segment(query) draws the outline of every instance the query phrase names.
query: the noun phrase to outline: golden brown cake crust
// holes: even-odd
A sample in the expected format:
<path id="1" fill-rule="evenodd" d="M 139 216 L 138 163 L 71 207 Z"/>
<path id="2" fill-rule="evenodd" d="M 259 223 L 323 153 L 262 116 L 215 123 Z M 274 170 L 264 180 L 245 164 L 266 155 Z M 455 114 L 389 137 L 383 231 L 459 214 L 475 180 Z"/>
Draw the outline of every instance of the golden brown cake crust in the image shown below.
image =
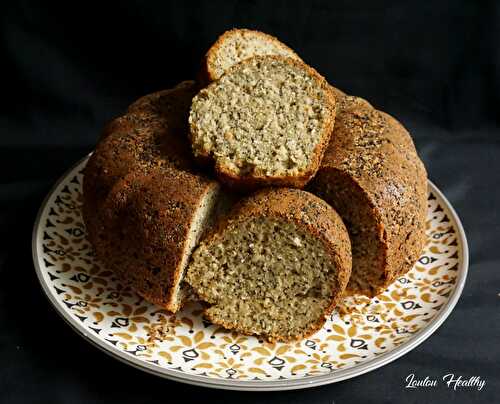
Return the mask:
<path id="1" fill-rule="evenodd" d="M 171 285 L 176 285 L 180 275 L 180 261 L 185 252 L 187 236 L 197 207 L 205 195 L 218 187 L 217 182 L 206 179 L 199 174 L 191 154 L 187 136 L 188 128 L 187 119 L 192 97 L 199 90 L 193 81 L 182 83 L 175 88 L 154 93 L 141 98 L 131 105 L 126 114 L 115 119 L 105 127 L 100 140 L 84 171 L 82 211 L 89 239 L 99 260 L 117 273 L 122 281 L 132 285 L 137 292 L 149 300 L 172 311 L 179 309 Z"/>
<path id="2" fill-rule="evenodd" d="M 264 40 L 272 43 L 282 48 L 287 50 L 299 60 L 301 60 L 299 56 L 290 48 L 284 44 L 275 37 L 271 35 L 258 31 L 246 29 L 240 29 L 234 28 L 223 33 L 208 50 L 202 61 L 200 70 L 197 78 L 199 85 L 203 87 L 207 85 L 218 78 L 214 71 L 213 64 L 214 64 L 213 60 L 219 52 L 221 47 L 226 40 L 236 33 L 249 33 L 257 36 Z"/>
<path id="3" fill-rule="evenodd" d="M 279 188 L 261 190 L 242 200 L 234 206 L 231 212 L 213 228 L 203 241 L 204 244 L 209 244 L 221 238 L 225 231 L 233 226 L 251 219 L 262 216 L 289 221 L 321 241 L 325 249 L 331 258 L 336 268 L 336 273 L 332 280 L 333 288 L 336 292 L 330 304 L 320 319 L 301 335 L 293 339 L 301 339 L 313 334 L 320 329 L 326 320 L 326 316 L 330 314 L 339 302 L 342 296 L 350 276 L 352 263 L 350 242 L 347 230 L 339 215 L 323 200 L 308 192 L 296 189 Z M 210 321 L 225 327 L 231 326 L 210 316 L 205 313 Z M 291 341 L 286 336 L 274 338 L 267 336 L 266 338 L 271 341 Z M 238 329 L 241 333 L 252 334 L 252 330 Z"/>
<path id="4" fill-rule="evenodd" d="M 336 110 L 336 101 L 333 88 L 326 81 L 316 70 L 299 60 L 273 55 L 259 56 L 246 60 L 226 71 L 225 74 L 230 74 L 234 70 L 241 68 L 242 65 L 252 63 L 255 59 L 259 59 L 264 62 L 266 60 L 279 60 L 305 69 L 309 75 L 315 78 L 324 92 L 327 106 L 330 112 L 324 123 L 319 141 L 315 147 L 312 156 L 309 166 L 298 175 L 294 176 L 266 176 L 257 173 L 253 173 L 246 175 L 240 175 L 236 173 L 228 167 L 218 163 L 214 163 L 212 155 L 197 152 L 196 158 L 202 164 L 213 164 L 215 167 L 215 172 L 219 180 L 230 188 L 240 191 L 251 191 L 259 188 L 273 186 L 303 188 L 314 176 L 319 168 L 324 153 L 327 147 L 334 126 Z M 190 123 L 190 137 L 192 142 L 198 131 L 196 123 Z M 210 87 L 218 85 L 216 80 L 199 93 L 210 91 Z"/>
<path id="5" fill-rule="evenodd" d="M 340 104 L 340 100 L 346 96 L 346 93 L 345 93 L 341 90 L 331 85 L 330 84 L 331 90 L 332 90 L 337 101 L 337 109 Z"/>
<path id="6" fill-rule="evenodd" d="M 340 99 L 335 128 L 317 176 L 310 188 L 317 191 L 325 188 L 341 176 L 348 177 L 364 196 L 379 228 L 380 257 L 382 257 L 382 267 L 377 270 L 385 275 L 369 290 L 364 290 L 360 292 L 371 297 L 381 292 L 395 279 L 408 271 L 418 258 L 425 243 L 425 223 L 427 203 L 427 175 L 423 164 L 417 154 L 411 137 L 401 124 L 387 114 L 376 110 L 367 101 L 356 97 L 346 96 Z M 340 193 L 334 191 L 322 196 L 336 207 L 335 196 Z M 348 291 L 353 292 L 348 285 Z"/>

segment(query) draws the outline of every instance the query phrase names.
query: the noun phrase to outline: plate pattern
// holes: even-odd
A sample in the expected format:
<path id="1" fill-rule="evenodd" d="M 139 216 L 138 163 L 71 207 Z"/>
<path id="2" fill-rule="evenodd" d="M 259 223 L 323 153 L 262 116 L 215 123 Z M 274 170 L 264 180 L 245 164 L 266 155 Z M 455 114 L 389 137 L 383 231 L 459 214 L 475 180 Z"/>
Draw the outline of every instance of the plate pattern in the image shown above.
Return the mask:
<path id="1" fill-rule="evenodd" d="M 191 303 L 174 316 L 164 310 L 145 301 L 127 287 L 123 287 L 95 258 L 91 247 L 86 239 L 85 227 L 80 212 L 82 200 L 81 190 L 83 161 L 70 172 L 57 186 L 42 209 L 34 237 L 40 278 L 59 307 L 90 334 L 96 336 L 107 350 L 123 352 L 156 368 L 159 373 L 165 370 L 216 379 L 271 381 L 305 378 L 351 368 L 392 351 L 409 340 L 428 325 L 442 309 L 457 285 L 457 275 L 460 270 L 461 242 L 456 225 L 442 200 L 431 191 L 428 198 L 427 243 L 421 257 L 410 272 L 396 281 L 382 294 L 371 300 L 365 297 L 348 297 L 327 321 L 322 329 L 309 339 L 294 343 L 266 343 L 255 338 L 226 331 L 203 320 L 200 305 Z"/>

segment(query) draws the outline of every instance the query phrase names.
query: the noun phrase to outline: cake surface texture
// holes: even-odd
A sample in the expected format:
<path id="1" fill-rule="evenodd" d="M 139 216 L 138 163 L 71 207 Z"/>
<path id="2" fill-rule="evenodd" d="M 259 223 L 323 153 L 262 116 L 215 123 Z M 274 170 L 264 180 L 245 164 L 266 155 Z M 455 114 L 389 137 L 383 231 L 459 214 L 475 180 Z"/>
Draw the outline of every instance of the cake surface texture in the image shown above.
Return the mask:
<path id="1" fill-rule="evenodd" d="M 229 186 L 246 189 L 272 185 L 302 188 L 315 174 L 329 140 L 335 119 L 335 98 L 330 86 L 316 71 L 297 60 L 275 56 L 261 56 L 245 60 L 229 69 L 222 77 L 194 96 L 189 118 L 191 139 L 194 155 L 204 161 L 213 161 L 217 177 Z"/>
<path id="2" fill-rule="evenodd" d="M 294 189 L 279 188 L 262 190 L 240 201 L 233 209 L 230 214 L 217 224 L 194 252 L 185 280 L 193 287 L 199 297 L 211 306 L 205 310 L 205 316 L 212 322 L 243 333 L 263 336 L 271 341 L 288 341 L 303 338 L 315 332 L 323 325 L 326 315 L 330 314 L 341 297 L 350 275 L 351 267 L 351 257 L 349 237 L 346 229 L 337 213 L 324 201 L 307 192 Z"/>

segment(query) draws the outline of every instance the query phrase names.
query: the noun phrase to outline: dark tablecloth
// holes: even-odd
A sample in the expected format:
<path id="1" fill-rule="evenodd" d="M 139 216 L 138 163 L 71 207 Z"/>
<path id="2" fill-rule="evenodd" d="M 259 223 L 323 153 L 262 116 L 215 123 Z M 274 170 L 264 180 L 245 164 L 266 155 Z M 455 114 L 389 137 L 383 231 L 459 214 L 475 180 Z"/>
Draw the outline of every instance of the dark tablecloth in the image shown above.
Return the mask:
<path id="1" fill-rule="evenodd" d="M 194 401 L 199 402 L 392 403 L 499 402 L 500 390 L 500 316 L 500 140 L 499 123 L 500 65 L 499 39 L 500 3 L 493 1 L 458 1 L 408 2 L 399 0 L 382 2 L 358 1 L 268 2 L 262 1 L 226 2 L 124 3 L 44 5 L 21 1 L 2 8 L 1 23 L 2 106 L 0 110 L 0 222 L 2 238 L 0 248 L 0 403 L 112 403 Z M 470 248 L 470 273 L 462 296 L 452 315 L 427 341 L 397 361 L 365 375 L 336 384 L 300 391 L 268 393 L 225 392 L 179 384 L 140 372 L 114 360 L 82 340 L 62 321 L 42 294 L 31 259 L 31 233 L 36 212 L 52 184 L 72 164 L 93 149 L 100 127 L 142 94 L 173 86 L 176 82 L 193 77 L 204 51 L 219 33 L 233 26 L 255 28 L 275 34 L 342 90 L 365 98 L 400 119 L 412 134 L 432 180 L 445 193 L 463 221 Z M 438 379 L 448 373 L 481 377 L 487 384 L 481 391 L 464 388 L 454 391 L 441 384 L 437 388 L 404 389 L 404 380 L 409 373 Z"/>

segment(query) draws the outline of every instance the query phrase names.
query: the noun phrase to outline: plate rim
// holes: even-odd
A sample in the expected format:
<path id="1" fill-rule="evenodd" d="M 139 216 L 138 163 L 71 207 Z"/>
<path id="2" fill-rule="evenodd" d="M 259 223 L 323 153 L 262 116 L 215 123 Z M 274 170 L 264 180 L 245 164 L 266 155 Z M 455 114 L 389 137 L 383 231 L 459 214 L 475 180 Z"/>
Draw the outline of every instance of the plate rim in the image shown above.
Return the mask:
<path id="1" fill-rule="evenodd" d="M 41 218 L 48 201 L 63 181 L 79 166 L 88 160 L 92 152 L 74 164 L 61 175 L 46 195 L 37 213 L 32 232 L 32 257 L 36 273 L 45 295 L 55 310 L 76 333 L 102 351 L 121 362 L 151 374 L 174 381 L 204 387 L 229 390 L 248 391 L 276 391 L 302 389 L 334 383 L 361 375 L 386 365 L 414 349 L 434 333 L 450 315 L 457 303 L 462 293 L 467 277 L 469 265 L 469 252 L 467 240 L 464 229 L 458 214 L 445 196 L 432 181 L 428 180 L 429 191 L 434 193 L 442 200 L 455 222 L 461 246 L 460 270 L 458 272 L 456 285 L 449 299 L 428 325 L 417 332 L 408 340 L 389 352 L 350 368 L 337 370 L 333 372 L 320 375 L 316 375 L 293 379 L 266 381 L 246 381 L 231 379 L 219 379 L 201 375 L 195 375 L 179 372 L 174 369 L 160 368 L 156 365 L 142 361 L 106 344 L 98 337 L 87 332 L 84 326 L 71 317 L 56 299 L 45 280 L 39 262 L 39 253 L 37 241 L 37 236 Z"/>

